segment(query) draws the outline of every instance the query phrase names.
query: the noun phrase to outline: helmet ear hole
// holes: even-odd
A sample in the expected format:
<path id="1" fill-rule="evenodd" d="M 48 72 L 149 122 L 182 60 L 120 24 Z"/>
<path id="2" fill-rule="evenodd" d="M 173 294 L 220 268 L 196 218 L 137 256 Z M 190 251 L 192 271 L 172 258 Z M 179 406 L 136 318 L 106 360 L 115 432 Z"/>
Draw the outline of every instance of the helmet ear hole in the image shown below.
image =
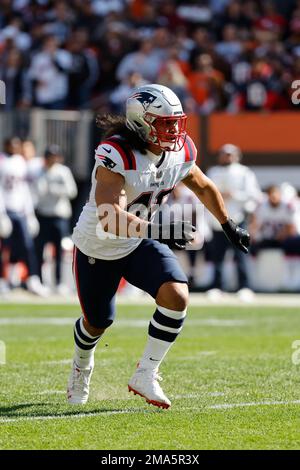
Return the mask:
<path id="1" fill-rule="evenodd" d="M 136 126 L 141 128 L 142 126 L 142 124 L 135 120 L 134 121 L 134 122 Z"/>

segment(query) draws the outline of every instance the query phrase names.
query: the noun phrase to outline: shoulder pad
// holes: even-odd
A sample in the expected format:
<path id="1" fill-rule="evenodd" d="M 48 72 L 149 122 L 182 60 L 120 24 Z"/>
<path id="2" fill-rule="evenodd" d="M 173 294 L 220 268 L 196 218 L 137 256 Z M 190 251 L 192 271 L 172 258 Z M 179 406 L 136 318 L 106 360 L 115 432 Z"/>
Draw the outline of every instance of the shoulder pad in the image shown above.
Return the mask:
<path id="1" fill-rule="evenodd" d="M 115 155 L 117 153 L 121 160 L 124 168 L 124 170 L 136 170 L 136 160 L 134 155 L 129 145 L 126 141 L 119 137 L 112 136 L 108 138 L 104 141 L 100 143 L 100 145 L 97 150 L 96 154 L 101 158 L 104 155 L 99 155 L 99 148 L 105 151 L 105 156 L 110 158 L 109 154 Z"/>

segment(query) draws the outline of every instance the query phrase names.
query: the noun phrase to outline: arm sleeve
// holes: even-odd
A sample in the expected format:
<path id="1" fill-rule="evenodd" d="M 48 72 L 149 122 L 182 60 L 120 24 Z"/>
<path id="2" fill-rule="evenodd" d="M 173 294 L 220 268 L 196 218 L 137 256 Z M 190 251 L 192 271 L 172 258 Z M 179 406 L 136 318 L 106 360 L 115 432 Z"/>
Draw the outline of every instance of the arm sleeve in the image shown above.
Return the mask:
<path id="1" fill-rule="evenodd" d="M 66 194 L 70 200 L 74 199 L 77 195 L 78 194 L 76 182 L 75 181 L 71 171 L 68 167 L 65 167 L 65 177 L 64 175 L 66 190 Z"/>

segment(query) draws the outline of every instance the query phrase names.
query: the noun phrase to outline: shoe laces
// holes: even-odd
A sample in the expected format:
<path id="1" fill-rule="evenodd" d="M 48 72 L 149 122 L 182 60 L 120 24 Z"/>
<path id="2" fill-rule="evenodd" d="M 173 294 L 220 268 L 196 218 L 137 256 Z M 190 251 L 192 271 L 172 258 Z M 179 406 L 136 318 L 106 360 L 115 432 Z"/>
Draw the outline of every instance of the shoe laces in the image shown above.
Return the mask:
<path id="1" fill-rule="evenodd" d="M 157 372 L 159 371 L 153 371 L 152 375 L 151 373 L 152 381 L 151 379 L 152 384 L 151 384 L 154 392 L 157 396 L 158 395 L 162 397 L 165 397 L 165 395 L 160 385 L 160 382 L 164 381 L 163 380 L 162 376 Z"/>
<path id="2" fill-rule="evenodd" d="M 163 378 L 158 371 L 153 371 L 153 375 L 152 376 L 154 380 L 159 382 L 163 381 Z"/>
<path id="3" fill-rule="evenodd" d="M 82 369 L 78 368 L 75 364 L 74 368 L 74 372 L 72 375 L 72 389 L 76 391 L 82 391 L 82 389 L 84 389 L 88 388 L 90 379 L 90 375 L 91 369 Z"/>
<path id="4" fill-rule="evenodd" d="M 159 372 L 156 370 L 146 371 L 146 374 L 147 380 L 155 392 L 163 393 L 159 383 L 163 381 L 163 379 Z M 145 372 L 143 371 L 145 370 L 141 370 L 141 373 Z"/>

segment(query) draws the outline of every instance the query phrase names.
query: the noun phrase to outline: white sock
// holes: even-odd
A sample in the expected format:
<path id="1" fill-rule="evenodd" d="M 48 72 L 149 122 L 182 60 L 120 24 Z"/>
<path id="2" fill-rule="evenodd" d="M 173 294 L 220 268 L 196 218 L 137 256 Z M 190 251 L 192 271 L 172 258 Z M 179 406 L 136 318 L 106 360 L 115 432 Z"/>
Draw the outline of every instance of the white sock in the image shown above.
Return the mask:
<path id="1" fill-rule="evenodd" d="M 76 364 L 79 368 L 89 368 L 94 366 L 94 354 L 97 344 L 100 339 L 102 335 L 94 337 L 88 333 L 83 324 L 83 317 L 82 317 L 76 321 L 74 328 L 75 349 L 75 353 L 74 360 Z"/>
<path id="2" fill-rule="evenodd" d="M 143 355 L 139 363 L 139 368 L 154 370 L 158 369 L 161 363 L 182 329 L 183 324 L 186 314 L 186 309 L 183 311 L 174 311 L 157 305 L 157 309 L 149 325 L 147 344 Z"/>

